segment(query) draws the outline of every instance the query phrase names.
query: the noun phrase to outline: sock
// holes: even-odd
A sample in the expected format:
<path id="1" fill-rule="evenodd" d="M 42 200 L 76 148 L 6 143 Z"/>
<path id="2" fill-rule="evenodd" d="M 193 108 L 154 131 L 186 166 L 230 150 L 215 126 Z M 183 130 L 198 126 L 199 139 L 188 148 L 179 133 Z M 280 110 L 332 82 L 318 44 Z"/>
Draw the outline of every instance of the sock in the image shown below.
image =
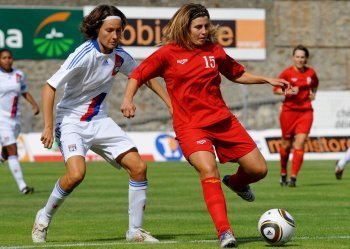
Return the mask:
<path id="1" fill-rule="evenodd" d="M 283 148 L 281 145 L 280 150 L 280 174 L 283 175 L 287 175 L 287 169 L 289 157 L 290 151 L 290 149 Z"/>
<path id="2" fill-rule="evenodd" d="M 18 156 L 16 155 L 12 155 L 8 157 L 8 161 L 9 167 L 14 178 L 17 184 L 20 191 L 27 186 L 23 178 L 23 176 L 20 164 L 19 165 Z"/>
<path id="3" fill-rule="evenodd" d="M 221 183 L 220 179 L 215 177 L 207 178 L 201 181 L 204 199 L 208 210 L 211 216 L 215 226 L 218 233 L 218 238 L 224 231 L 231 230 L 227 215 L 226 204 L 223 192 L 221 187 Z"/>
<path id="4" fill-rule="evenodd" d="M 297 177 L 299 171 L 303 162 L 304 152 L 304 150 L 302 149 L 294 149 L 293 153 L 293 157 L 292 162 L 291 172 L 290 176 L 293 177 Z"/>
<path id="5" fill-rule="evenodd" d="M 49 224 L 58 207 L 61 206 L 65 199 L 69 196 L 70 192 L 65 192 L 59 185 L 59 180 L 58 180 L 55 185 L 51 194 L 43 210 L 43 214 L 41 217 L 45 223 Z"/>
<path id="6" fill-rule="evenodd" d="M 349 147 L 345 153 L 344 157 L 339 160 L 337 164 L 337 165 L 340 169 L 344 169 L 346 165 L 350 160 L 350 149 Z"/>
<path id="7" fill-rule="evenodd" d="M 236 173 L 236 174 L 231 175 L 228 182 L 230 187 L 234 190 L 236 191 L 240 191 L 245 188 L 245 187 L 251 183 L 253 183 L 258 181 L 262 178 L 253 176 L 246 174 L 240 165 Z"/>
<path id="8" fill-rule="evenodd" d="M 143 181 L 135 181 L 130 179 L 129 182 L 129 211 L 128 209 L 129 217 L 129 231 L 131 232 L 136 230 L 137 229 L 142 227 L 143 221 L 144 212 L 146 204 L 146 194 L 148 185 L 148 181 L 147 180 Z"/>

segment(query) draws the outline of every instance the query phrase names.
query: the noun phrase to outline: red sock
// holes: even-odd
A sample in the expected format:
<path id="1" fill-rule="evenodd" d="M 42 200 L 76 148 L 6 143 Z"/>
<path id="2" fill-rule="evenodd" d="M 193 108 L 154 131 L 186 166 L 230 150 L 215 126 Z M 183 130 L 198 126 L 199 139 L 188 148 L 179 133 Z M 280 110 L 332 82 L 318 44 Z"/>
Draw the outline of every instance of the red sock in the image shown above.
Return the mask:
<path id="1" fill-rule="evenodd" d="M 294 149 L 293 154 L 292 164 L 291 171 L 291 177 L 297 177 L 299 171 L 303 162 L 304 152 L 304 150 L 302 149 Z"/>
<path id="2" fill-rule="evenodd" d="M 245 188 L 248 184 L 256 182 L 260 180 L 262 178 L 249 175 L 246 173 L 244 171 L 240 165 L 236 173 L 230 176 L 229 181 L 229 185 L 232 189 L 236 191 L 240 191 Z"/>
<path id="3" fill-rule="evenodd" d="M 215 225 L 217 231 L 219 237 L 223 231 L 231 230 L 227 216 L 226 204 L 223 192 L 221 187 L 221 183 L 220 179 L 215 177 L 207 178 L 201 181 L 204 199 L 206 203 L 209 212 Z"/>
<path id="4" fill-rule="evenodd" d="M 287 175 L 287 167 L 289 158 L 290 150 L 291 149 L 286 149 L 281 146 L 280 149 L 280 174 L 283 175 Z"/>

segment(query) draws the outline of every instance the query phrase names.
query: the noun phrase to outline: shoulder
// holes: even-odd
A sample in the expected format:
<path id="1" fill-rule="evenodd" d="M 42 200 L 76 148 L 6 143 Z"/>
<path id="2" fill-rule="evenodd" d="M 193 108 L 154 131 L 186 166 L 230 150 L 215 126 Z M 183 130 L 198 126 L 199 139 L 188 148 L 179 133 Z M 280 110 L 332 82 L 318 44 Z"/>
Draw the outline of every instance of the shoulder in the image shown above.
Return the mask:
<path id="1" fill-rule="evenodd" d="M 124 48 L 120 46 L 119 46 L 114 49 L 114 53 L 120 56 L 124 59 L 129 61 L 133 61 L 135 60 L 133 56 L 129 54 L 125 49 L 124 51 Z"/>
<path id="2" fill-rule="evenodd" d="M 316 74 L 316 72 L 313 67 L 309 66 L 307 67 L 307 71 L 308 71 L 312 74 Z"/>
<path id="3" fill-rule="evenodd" d="M 21 76 L 22 77 L 24 77 L 26 75 L 23 73 L 24 72 L 16 68 L 12 68 L 14 73 L 15 73 Z"/>
<path id="4" fill-rule="evenodd" d="M 90 39 L 88 40 L 75 49 L 75 51 L 69 55 L 70 56 L 66 59 L 66 63 L 67 69 L 71 68 L 84 64 L 84 61 L 88 61 L 91 56 L 95 56 L 93 54 L 94 46 Z"/>

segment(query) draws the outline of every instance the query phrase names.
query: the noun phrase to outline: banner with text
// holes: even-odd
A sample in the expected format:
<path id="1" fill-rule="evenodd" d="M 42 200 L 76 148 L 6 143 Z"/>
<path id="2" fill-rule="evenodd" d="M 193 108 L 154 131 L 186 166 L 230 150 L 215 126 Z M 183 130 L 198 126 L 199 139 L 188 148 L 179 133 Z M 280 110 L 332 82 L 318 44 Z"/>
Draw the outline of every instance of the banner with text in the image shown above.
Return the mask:
<path id="1" fill-rule="evenodd" d="M 79 9 L 38 8 L 40 7 L 31 8 L 15 7 L 11 8 L 7 7 L 0 7 L 0 48 L 6 48 L 12 51 L 15 59 L 65 59 L 79 45 L 83 42 L 83 37 L 79 30 L 79 26 L 83 17 L 83 11 Z"/>
<path id="2" fill-rule="evenodd" d="M 218 41 L 229 55 L 238 60 L 263 60 L 266 58 L 265 17 L 265 9 L 242 9 L 220 8 L 208 8 L 210 14 L 211 20 L 214 25 L 220 25 L 218 36 Z M 177 10 L 179 8 L 151 7 L 117 7 L 126 15 L 128 24 L 125 29 L 122 44 L 125 48 L 134 58 L 143 59 L 147 57 L 157 49 L 156 45 L 161 41 L 162 30 Z M 89 14 L 95 6 L 84 6 L 84 15 Z"/>
<path id="3" fill-rule="evenodd" d="M 143 159 L 147 161 L 185 161 L 182 152 L 173 132 L 132 132 L 127 133 L 137 146 L 140 154 Z M 336 160 L 342 157 L 347 148 L 350 147 L 350 129 L 319 129 L 317 130 L 312 130 L 305 147 L 305 154 L 304 158 L 307 160 Z M 35 162 L 64 161 L 56 143 L 52 149 L 45 149 L 40 140 L 41 133 L 29 133 L 20 135 L 17 141 L 19 157 L 21 161 L 30 162 Z M 266 160 L 279 160 L 279 150 L 281 142 L 280 129 L 272 129 L 261 131 L 249 131 L 249 133 L 254 140 Z M 89 150 L 86 157 L 86 161 L 99 161 L 103 160 L 100 156 Z"/>

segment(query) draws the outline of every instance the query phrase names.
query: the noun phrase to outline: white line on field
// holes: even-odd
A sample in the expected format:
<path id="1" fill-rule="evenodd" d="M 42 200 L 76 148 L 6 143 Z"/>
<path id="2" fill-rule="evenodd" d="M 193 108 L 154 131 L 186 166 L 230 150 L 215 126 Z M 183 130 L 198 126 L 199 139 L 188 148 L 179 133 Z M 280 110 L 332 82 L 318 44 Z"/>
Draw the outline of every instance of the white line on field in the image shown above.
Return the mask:
<path id="1" fill-rule="evenodd" d="M 88 247 L 103 246 L 122 245 L 126 245 L 141 244 L 136 242 L 135 243 L 127 242 L 112 242 L 110 243 L 84 243 L 56 244 L 50 244 L 34 245 L 12 246 L 1 246 L 0 249 L 24 249 L 47 248 L 54 248 L 75 247 Z M 293 237 L 292 241 L 293 240 L 316 240 L 339 239 L 350 239 L 350 235 L 346 236 L 330 236 L 308 237 Z M 156 244 L 166 244 L 187 243 L 213 243 L 218 241 L 216 240 L 194 240 L 190 241 L 162 241 Z M 240 241 L 244 242 L 251 241 L 256 241 L 257 239 L 252 238 L 254 239 L 238 239 L 238 243 Z"/>

